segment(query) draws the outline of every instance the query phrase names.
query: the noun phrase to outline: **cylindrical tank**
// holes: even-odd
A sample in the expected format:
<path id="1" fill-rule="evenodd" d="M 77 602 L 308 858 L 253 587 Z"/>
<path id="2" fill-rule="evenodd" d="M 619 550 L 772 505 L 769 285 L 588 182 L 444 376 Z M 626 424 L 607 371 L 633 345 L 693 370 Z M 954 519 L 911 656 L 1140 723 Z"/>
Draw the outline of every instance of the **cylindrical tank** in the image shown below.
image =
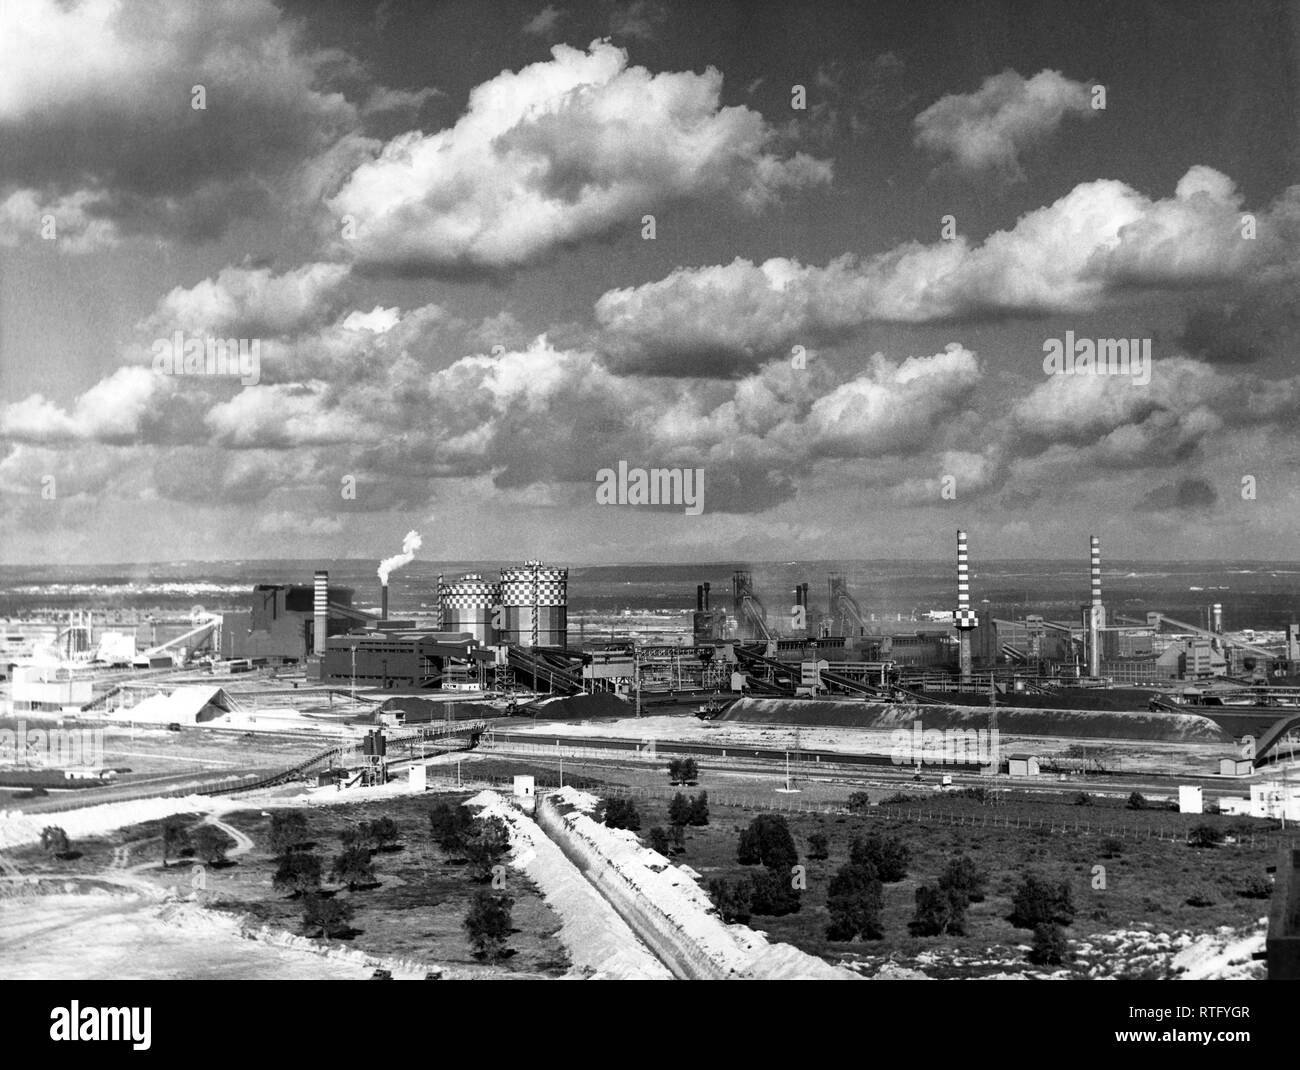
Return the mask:
<path id="1" fill-rule="evenodd" d="M 526 562 L 523 566 L 503 569 L 501 573 L 501 603 L 504 608 L 504 634 L 500 637 L 503 641 L 524 646 L 567 647 L 567 569 L 546 566 L 539 562 Z"/>
<path id="2" fill-rule="evenodd" d="M 494 619 L 494 609 L 501 603 L 501 585 L 487 580 L 481 574 L 471 573 L 453 581 L 439 584 L 438 591 L 442 630 L 448 632 L 470 632 L 481 644 L 490 645 L 500 641 Z"/>

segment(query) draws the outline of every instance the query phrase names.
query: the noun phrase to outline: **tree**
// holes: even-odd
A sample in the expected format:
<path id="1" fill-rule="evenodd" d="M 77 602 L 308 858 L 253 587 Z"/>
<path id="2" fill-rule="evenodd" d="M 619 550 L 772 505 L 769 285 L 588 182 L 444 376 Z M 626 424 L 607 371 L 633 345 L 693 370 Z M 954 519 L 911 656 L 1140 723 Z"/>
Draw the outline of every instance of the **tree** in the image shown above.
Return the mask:
<path id="1" fill-rule="evenodd" d="M 882 885 L 873 866 L 866 864 L 849 862 L 842 866 L 829 883 L 827 904 L 830 920 L 826 930 L 827 938 L 834 941 L 850 941 L 858 937 L 866 939 L 879 939 L 884 935 L 879 916 L 883 905 Z"/>
<path id="2" fill-rule="evenodd" d="M 429 814 L 432 836 L 442 850 L 453 853 L 464 851 L 465 841 L 472 828 L 474 819 L 467 808 L 461 805 L 452 805 L 445 803 L 439 803 L 432 808 Z"/>
<path id="3" fill-rule="evenodd" d="M 649 845 L 651 849 L 666 857 L 670 854 L 671 849 L 669 837 L 667 832 L 662 826 L 656 826 L 649 829 L 648 835 Z"/>
<path id="4" fill-rule="evenodd" d="M 1148 803 L 1145 797 L 1136 790 L 1129 795 L 1126 806 L 1129 810 L 1142 810 L 1148 808 Z"/>
<path id="5" fill-rule="evenodd" d="M 167 865 L 171 852 L 175 849 L 178 853 L 189 846 L 189 834 L 184 822 L 180 817 L 172 816 L 164 821 L 162 838 L 163 844 L 163 865 Z"/>
<path id="6" fill-rule="evenodd" d="M 375 849 L 382 851 L 391 845 L 396 844 L 400 837 L 400 829 L 392 818 L 385 816 L 371 822 L 368 828 L 369 837 Z"/>
<path id="7" fill-rule="evenodd" d="M 697 761 L 693 758 L 686 758 L 682 760 L 681 773 L 682 782 L 693 786 L 699 779 L 699 771 Z"/>
<path id="8" fill-rule="evenodd" d="M 344 849 L 368 848 L 370 840 L 369 832 L 367 823 L 363 822 L 358 825 L 346 828 L 341 832 L 340 837 Z"/>
<path id="9" fill-rule="evenodd" d="M 479 890 L 474 893 L 469 910 L 464 920 L 464 925 L 475 953 L 488 961 L 497 961 L 504 956 L 512 925 L 511 909 L 514 901 L 508 895 L 494 894 L 486 890 Z"/>
<path id="10" fill-rule="evenodd" d="M 304 928 L 308 933 L 317 932 L 326 939 L 345 933 L 354 914 L 354 908 L 349 902 L 335 898 L 327 898 L 315 893 L 306 895 L 303 899 L 303 920 Z"/>
<path id="11" fill-rule="evenodd" d="M 915 890 L 916 908 L 913 921 L 908 925 L 913 934 L 923 936 L 935 936 L 949 934 L 962 935 L 965 930 L 967 899 L 963 892 L 953 887 L 922 885 Z"/>
<path id="12" fill-rule="evenodd" d="M 938 888 L 952 891 L 966 902 L 983 902 L 986 876 L 969 856 L 963 855 L 951 861 L 938 879 Z"/>
<path id="13" fill-rule="evenodd" d="M 829 858 L 829 846 L 827 836 L 819 832 L 809 835 L 808 858 L 814 860 L 824 860 Z"/>
<path id="14" fill-rule="evenodd" d="M 1094 803 L 1094 798 L 1090 793 L 1082 792 L 1077 795 L 1074 801 L 1075 805 L 1084 806 L 1092 806 Z"/>
<path id="15" fill-rule="evenodd" d="M 41 841 L 43 850 L 53 853 L 57 857 L 70 853 L 70 840 L 65 830 L 58 826 L 47 826 L 42 830 Z"/>
<path id="16" fill-rule="evenodd" d="M 742 831 L 738 847 L 738 862 L 748 865 L 759 863 L 768 868 L 788 872 L 798 859 L 794 841 L 784 818 L 778 815 L 762 814 L 752 820 L 747 829 Z"/>
<path id="17" fill-rule="evenodd" d="M 774 867 L 764 867 L 751 877 L 753 889 L 752 896 L 752 913 L 756 915 L 780 916 L 796 912 L 800 909 L 800 891 L 793 886 L 792 875 L 788 867 L 784 870 Z"/>
<path id="18" fill-rule="evenodd" d="M 1192 829 L 1189 833 L 1187 839 L 1188 846 L 1199 848 L 1212 848 L 1218 846 L 1224 839 L 1223 833 L 1212 825 L 1202 824 Z"/>
<path id="19" fill-rule="evenodd" d="M 681 826 L 688 823 L 691 811 L 690 801 L 684 793 L 678 792 L 669 803 L 668 814 L 669 820 L 672 825 Z"/>
<path id="20" fill-rule="evenodd" d="M 322 866 L 320 858 L 313 853 L 300 851 L 291 851 L 281 856 L 278 867 L 273 877 L 273 887 L 278 890 L 289 891 L 293 897 L 316 892 L 320 888 L 322 876 Z"/>
<path id="21" fill-rule="evenodd" d="M 702 792 L 690 799 L 687 823 L 692 826 L 699 827 L 708 825 L 709 819 L 707 792 Z"/>
<path id="22" fill-rule="evenodd" d="M 374 869 L 371 863 L 371 853 L 367 847 L 352 846 L 346 848 L 334 858 L 331 870 L 331 879 L 345 884 L 350 891 L 376 883 Z"/>
<path id="23" fill-rule="evenodd" d="M 299 811 L 287 811 L 272 814 L 269 835 L 269 844 L 274 854 L 284 855 L 299 848 L 310 840 L 305 815 Z"/>
<path id="24" fill-rule="evenodd" d="M 897 836 L 883 837 L 878 833 L 874 832 L 864 837 L 855 838 L 850 850 L 850 861 L 859 864 L 868 864 L 874 867 L 880 880 L 885 883 L 897 882 L 906 878 L 910 852 L 906 842 Z"/>
<path id="25" fill-rule="evenodd" d="M 669 838 L 673 849 L 673 854 L 680 854 L 685 852 L 686 848 L 684 830 L 683 826 L 679 825 L 671 825 L 668 831 Z"/>
<path id="26" fill-rule="evenodd" d="M 1030 951 L 1027 956 L 1030 962 L 1039 965 L 1060 965 L 1071 957 L 1065 932 L 1059 924 L 1051 923 L 1040 923 L 1034 927 L 1034 940 Z"/>
<path id="27" fill-rule="evenodd" d="M 193 833 L 191 838 L 196 855 L 206 863 L 212 865 L 219 865 L 226 861 L 225 855 L 229 845 L 227 836 L 214 826 L 209 824 L 202 824 Z"/>
<path id="28" fill-rule="evenodd" d="M 847 801 L 847 807 L 850 812 L 856 814 L 865 812 L 869 808 L 870 804 L 869 796 L 867 792 L 855 792 L 850 795 Z"/>
<path id="29" fill-rule="evenodd" d="M 464 850 L 469 862 L 473 879 L 482 882 L 491 879 L 494 867 L 503 863 L 509 852 L 509 829 L 502 818 L 492 815 L 478 820 L 469 836 L 465 839 Z"/>
<path id="30" fill-rule="evenodd" d="M 615 797 L 607 801 L 604 808 L 604 822 L 607 827 L 639 831 L 641 827 L 641 818 L 634 800 Z"/>
<path id="31" fill-rule="evenodd" d="M 1055 885 L 1033 873 L 1026 873 L 1013 896 L 1013 911 L 1010 919 L 1016 927 L 1032 929 L 1041 924 L 1069 925 L 1075 914 L 1070 887 L 1066 880 Z"/>
<path id="32" fill-rule="evenodd" d="M 747 878 L 742 878 L 734 882 L 730 882 L 720 879 L 711 879 L 708 885 L 708 891 L 723 922 L 747 924 L 753 914 L 753 882 Z"/>
<path id="33" fill-rule="evenodd" d="M 676 785 L 682 782 L 682 767 L 683 761 L 679 758 L 674 758 L 669 760 L 667 768 L 671 785 Z"/>

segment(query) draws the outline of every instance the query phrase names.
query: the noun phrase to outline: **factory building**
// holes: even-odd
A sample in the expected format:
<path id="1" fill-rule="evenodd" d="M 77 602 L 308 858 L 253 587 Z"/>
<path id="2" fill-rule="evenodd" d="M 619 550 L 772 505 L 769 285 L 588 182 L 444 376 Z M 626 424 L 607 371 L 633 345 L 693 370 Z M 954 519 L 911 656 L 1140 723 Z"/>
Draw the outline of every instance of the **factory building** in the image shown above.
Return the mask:
<path id="1" fill-rule="evenodd" d="M 567 569 L 545 566 L 541 561 L 530 561 L 519 567 L 501 569 L 500 597 L 503 610 L 500 642 L 526 647 L 544 647 L 565 649 L 567 645 Z"/>
<path id="2" fill-rule="evenodd" d="M 502 598 L 502 583 L 488 581 L 481 574 L 471 573 L 446 583 L 440 577 L 438 585 L 438 600 L 442 631 L 471 634 L 481 645 L 492 645 L 498 642 L 498 624 L 504 625 L 504 614 L 499 611 Z"/>
<path id="3" fill-rule="evenodd" d="M 221 657 L 226 660 L 243 659 L 262 660 L 273 663 L 302 663 L 319 649 L 322 639 L 346 632 L 367 615 L 352 609 L 353 591 L 346 588 L 327 588 L 327 573 L 320 572 L 316 584 L 259 584 L 253 588 L 253 604 L 250 610 L 222 613 Z M 326 601 L 319 605 L 321 595 L 326 595 Z"/>
<path id="4" fill-rule="evenodd" d="M 469 634 L 419 630 L 407 621 L 385 621 L 370 629 L 329 637 L 320 670 L 324 681 L 335 686 L 352 686 L 390 690 L 419 690 L 439 687 L 457 664 L 467 664 L 476 670 L 478 665 L 495 662 L 495 652 L 484 648 Z"/>

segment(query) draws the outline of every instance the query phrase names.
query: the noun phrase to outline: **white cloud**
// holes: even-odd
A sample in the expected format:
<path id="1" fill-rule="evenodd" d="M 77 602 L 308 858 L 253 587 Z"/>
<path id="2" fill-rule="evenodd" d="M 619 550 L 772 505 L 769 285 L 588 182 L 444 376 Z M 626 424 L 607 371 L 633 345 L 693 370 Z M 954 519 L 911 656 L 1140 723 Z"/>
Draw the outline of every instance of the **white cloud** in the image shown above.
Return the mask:
<path id="1" fill-rule="evenodd" d="M 160 404 L 173 391 L 170 381 L 141 367 L 123 367 L 90 388 L 77 398 L 70 413 L 37 393 L 0 409 L 0 435 L 22 442 L 54 442 L 76 440 L 93 440 L 110 443 L 130 442 L 139 436 Z"/>
<path id="2" fill-rule="evenodd" d="M 1089 86 L 1070 80 L 1057 71 L 1045 70 L 1027 79 L 1011 69 L 1003 73 L 986 78 L 977 92 L 944 96 L 915 118 L 915 145 L 951 160 L 954 165 L 965 172 L 993 171 L 1010 180 L 1024 179 L 1019 153 L 1053 133 L 1067 116 L 1091 119 L 1096 113 L 1091 106 Z"/>
<path id="3" fill-rule="evenodd" d="M 626 51 L 598 40 L 586 52 L 564 45 L 554 46 L 551 60 L 499 75 L 472 90 L 466 112 L 454 126 L 433 134 L 411 131 L 389 141 L 377 158 L 358 166 L 329 204 L 334 211 L 357 220 L 357 236 L 346 246 L 364 263 L 415 273 L 508 269 L 541 259 L 565 244 L 593 238 L 620 226 L 639 229 L 641 217 L 679 199 L 718 195 L 753 210 L 787 190 L 830 180 L 830 165 L 801 154 L 783 158 L 769 151 L 772 132 L 759 113 L 743 107 L 720 107 L 721 74 L 716 70 L 652 74 L 643 67 L 628 67 Z"/>
<path id="4" fill-rule="evenodd" d="M 566 12 L 549 4 L 534 15 L 525 21 L 521 29 L 526 34 L 542 37 L 547 37 L 555 30 L 561 20 L 566 17 Z"/>

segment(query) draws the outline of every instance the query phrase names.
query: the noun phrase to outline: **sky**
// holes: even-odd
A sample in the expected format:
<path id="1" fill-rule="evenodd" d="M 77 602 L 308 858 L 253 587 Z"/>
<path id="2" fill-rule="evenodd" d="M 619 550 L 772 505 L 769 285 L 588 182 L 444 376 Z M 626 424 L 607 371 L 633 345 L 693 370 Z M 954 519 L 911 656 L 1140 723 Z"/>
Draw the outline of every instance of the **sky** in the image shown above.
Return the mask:
<path id="1" fill-rule="evenodd" d="M 1000 3 L 735 3 L 592 0 L 588 3 L 7 0 L 0 8 L 0 564 L 390 556 L 413 529 L 432 560 L 542 558 L 564 563 L 946 557 L 960 527 L 983 558 L 1080 556 L 1094 533 L 1112 558 L 1300 560 L 1300 4 L 1143 2 Z M 601 493 L 618 468 L 694 472 L 700 500 L 646 504 Z M 1068 342 L 1072 353 L 1112 352 L 1111 366 L 1045 359 Z"/>

